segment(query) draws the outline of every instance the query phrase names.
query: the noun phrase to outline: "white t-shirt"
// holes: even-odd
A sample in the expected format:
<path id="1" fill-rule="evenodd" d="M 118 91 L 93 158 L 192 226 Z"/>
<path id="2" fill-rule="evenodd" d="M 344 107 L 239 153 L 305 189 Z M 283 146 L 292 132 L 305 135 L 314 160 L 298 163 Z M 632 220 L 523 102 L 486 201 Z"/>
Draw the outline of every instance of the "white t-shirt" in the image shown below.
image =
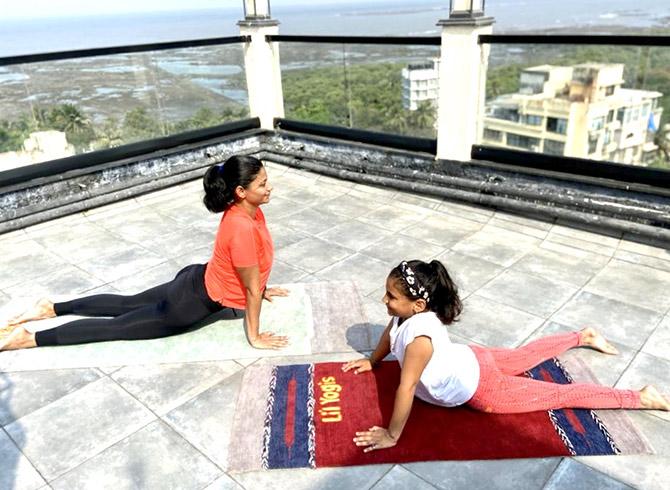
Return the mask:
<path id="1" fill-rule="evenodd" d="M 433 353 L 421 376 L 414 395 L 429 403 L 449 407 L 461 405 L 467 402 L 475 393 L 479 380 L 479 365 L 472 349 L 467 345 L 451 343 L 446 326 L 441 322 L 435 313 L 430 311 L 413 315 L 398 326 L 399 318 L 394 316 L 392 327 L 390 331 L 390 344 L 391 350 L 402 367 L 406 347 L 418 336 L 425 336 L 430 338 L 433 346 Z"/>

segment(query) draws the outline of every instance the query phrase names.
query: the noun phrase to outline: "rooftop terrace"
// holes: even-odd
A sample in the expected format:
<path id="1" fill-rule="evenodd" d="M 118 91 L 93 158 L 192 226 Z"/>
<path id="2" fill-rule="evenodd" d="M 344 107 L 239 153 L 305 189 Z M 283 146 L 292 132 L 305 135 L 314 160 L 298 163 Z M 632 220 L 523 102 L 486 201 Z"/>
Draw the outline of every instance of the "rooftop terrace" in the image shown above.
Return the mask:
<path id="1" fill-rule="evenodd" d="M 670 251 L 637 242 L 625 234 L 604 235 L 567 226 L 558 221 L 544 221 L 443 199 L 362 184 L 268 163 L 274 194 L 265 211 L 275 241 L 276 257 L 271 283 L 288 283 L 355 279 L 367 310 L 371 349 L 388 317 L 380 301 L 385 276 L 392 265 L 405 258 L 440 258 L 454 273 L 466 303 L 462 320 L 451 328 L 454 340 L 489 345 L 515 346 L 539 335 L 591 325 L 603 331 L 622 352 L 615 358 L 580 349 L 570 354 L 586 360 L 602 383 L 634 389 L 649 381 L 670 393 Z M 0 425 L 0 487 L 21 489 L 126 488 L 226 489 L 231 488 L 482 488 L 493 489 L 624 488 L 662 489 L 670 479 L 670 416 L 659 412 L 630 414 L 657 451 L 658 455 L 459 462 L 439 462 L 311 470 L 282 470 L 229 474 L 226 457 L 234 402 L 244 370 L 253 363 L 340 360 L 361 356 L 351 347 L 300 357 L 220 359 L 210 362 L 56 369 L 1 372 Z M 0 303 L 4 312 L 23 299 L 41 296 L 101 292 L 134 292 L 170 279 L 181 266 L 208 260 L 219 216 L 209 214 L 201 203 L 201 181 L 193 181 L 0 235 Z M 120 360 L 128 344 L 118 343 Z"/>

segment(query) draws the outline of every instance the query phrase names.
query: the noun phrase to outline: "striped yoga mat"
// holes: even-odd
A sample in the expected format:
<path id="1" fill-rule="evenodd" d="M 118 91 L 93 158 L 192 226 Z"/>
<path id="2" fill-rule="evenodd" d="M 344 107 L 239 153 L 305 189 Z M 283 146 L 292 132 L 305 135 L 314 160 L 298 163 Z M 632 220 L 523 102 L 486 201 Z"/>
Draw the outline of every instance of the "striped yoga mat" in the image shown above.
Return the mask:
<path id="1" fill-rule="evenodd" d="M 601 411 L 567 409 L 507 415 L 487 414 L 466 407 L 444 408 L 415 400 L 411 415 L 398 445 L 392 448 L 365 453 L 353 443 L 354 433 L 374 425 L 388 426 L 399 376 L 398 363 L 385 362 L 372 372 L 359 375 L 341 372 L 341 363 L 325 363 L 250 367 L 245 374 L 235 416 L 229 464 L 232 471 L 283 468 L 308 468 L 440 460 L 463 460 L 650 453 L 652 449 L 635 428 L 625 412 L 618 410 Z M 535 368 L 526 375 L 559 383 L 589 380 L 589 371 L 580 361 L 570 360 L 568 366 L 554 358 Z"/>

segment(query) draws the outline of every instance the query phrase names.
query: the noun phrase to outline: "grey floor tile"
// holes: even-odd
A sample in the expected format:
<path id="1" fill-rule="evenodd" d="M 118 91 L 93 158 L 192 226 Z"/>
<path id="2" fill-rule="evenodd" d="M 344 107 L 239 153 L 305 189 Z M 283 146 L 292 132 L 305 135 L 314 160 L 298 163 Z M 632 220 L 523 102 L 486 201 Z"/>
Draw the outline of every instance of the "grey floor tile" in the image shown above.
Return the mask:
<path id="1" fill-rule="evenodd" d="M 403 260 L 408 260 L 417 259 L 426 261 L 430 261 L 435 256 L 445 251 L 445 247 L 441 247 L 409 236 L 397 234 L 393 234 L 374 244 L 364 248 L 361 252 L 366 255 L 382 261 L 389 264 L 389 270 Z"/>
<path id="2" fill-rule="evenodd" d="M 566 458 L 561 463 L 551 477 L 544 488 L 544 490 L 560 490 L 568 488 L 576 490 L 589 490 L 593 489 L 612 490 L 626 490 L 634 488 L 629 486 L 574 460 Z"/>
<path id="3" fill-rule="evenodd" d="M 170 262 L 174 264 L 175 267 L 174 271 L 178 271 L 187 266 L 193 264 L 199 264 L 206 263 L 210 260 L 212 253 L 212 246 L 207 246 L 201 248 L 192 250 L 185 254 L 171 259 Z"/>
<path id="4" fill-rule="evenodd" d="M 329 267 L 318 272 L 316 276 L 324 281 L 336 280 L 349 281 L 354 281 L 358 287 L 361 294 L 365 296 L 385 284 L 386 278 L 392 267 L 386 262 L 374 259 L 361 254 L 355 254 L 336 263 Z"/>
<path id="5" fill-rule="evenodd" d="M 281 223 L 290 228 L 312 235 L 316 235 L 348 220 L 346 217 L 325 212 L 316 207 L 305 209 L 282 219 Z"/>
<path id="6" fill-rule="evenodd" d="M 56 272 L 68 264 L 63 259 L 40 246 L 36 244 L 32 245 L 27 242 L 23 242 L 12 246 L 6 255 L 0 255 L 0 269 L 3 273 L 0 277 L 0 289 L 5 290 L 12 286 L 25 283 L 36 280 L 41 280 L 51 274 Z"/>
<path id="7" fill-rule="evenodd" d="M 271 234 L 275 251 L 279 250 L 310 236 L 305 233 L 288 227 L 280 223 L 273 223 L 268 223 L 268 228 Z"/>
<path id="8" fill-rule="evenodd" d="M 422 207 L 429 209 L 436 209 L 439 205 L 443 203 L 444 199 L 440 197 L 432 197 L 409 192 L 398 191 L 394 197 L 395 200 L 404 203 Z"/>
<path id="9" fill-rule="evenodd" d="M 107 283 L 138 273 L 151 268 L 165 261 L 166 259 L 144 248 L 137 245 L 125 245 L 112 255 L 85 260 L 78 263 L 78 266 L 83 270 Z"/>
<path id="10" fill-rule="evenodd" d="M 623 344 L 616 342 L 612 342 L 619 351 L 619 355 L 607 355 L 589 348 L 581 348 L 572 349 L 560 357 L 565 358 L 578 358 L 584 361 L 596 377 L 600 384 L 608 386 L 614 386 L 619 380 L 623 373 L 628 367 L 637 353 L 637 349 L 632 348 Z M 528 339 L 523 343 L 525 344 L 535 339 L 542 337 L 559 333 L 579 331 L 579 329 L 553 322 L 549 322 L 538 330 Z"/>
<path id="11" fill-rule="evenodd" d="M 24 281 L 4 289 L 5 292 L 14 297 L 21 296 L 30 296 L 37 298 L 45 296 L 62 295 L 76 295 L 100 286 L 104 284 L 103 280 L 79 268 L 69 264 L 63 264 L 59 268 L 48 273 L 41 277 L 38 277 Z"/>
<path id="12" fill-rule="evenodd" d="M 0 431 L 0 488 L 4 489 L 21 490 L 36 490 L 42 488 L 46 483 L 30 462 L 21 452 L 12 440 L 2 431 Z"/>
<path id="13" fill-rule="evenodd" d="M 670 371 L 670 361 L 640 352 L 635 357 L 632 362 L 619 381 L 616 386 L 623 389 L 633 389 L 637 390 L 648 384 L 653 384 L 661 393 L 670 394 L 670 378 L 668 374 Z M 670 422 L 670 412 L 653 411 L 653 414 Z"/>
<path id="14" fill-rule="evenodd" d="M 95 369 L 73 369 L 71 370 L 59 370 L 0 373 L 0 425 L 4 426 L 33 412 L 99 379 L 102 375 Z"/>
<path id="15" fill-rule="evenodd" d="M 309 469 L 278 470 L 233 474 L 232 477 L 248 490 L 264 490 L 271 488 L 298 490 L 335 490 L 356 488 L 361 489 L 369 489 L 390 469 L 390 465 L 375 465 L 373 466 L 361 466 L 342 468 L 327 468 L 315 470 Z"/>
<path id="16" fill-rule="evenodd" d="M 88 385 L 10 424 L 4 428 L 48 482 L 72 469 L 145 425 L 155 418 L 149 411 L 112 381 L 104 378 Z"/>
<path id="17" fill-rule="evenodd" d="M 656 244 L 641 243 L 632 239 L 627 236 L 624 236 L 619 245 L 619 250 L 632 252 L 640 255 L 644 255 L 668 261 L 670 261 L 670 250 L 666 243 L 659 242 Z"/>
<path id="18" fill-rule="evenodd" d="M 505 489 L 514 490 L 522 488 L 526 490 L 540 490 L 559 463 L 560 458 L 546 458 L 544 459 L 524 459 L 485 461 L 414 463 L 403 465 L 410 471 L 440 489 L 468 490 L 472 489 L 501 490 Z"/>
<path id="19" fill-rule="evenodd" d="M 661 320 L 661 314 L 657 312 L 588 292 L 582 291 L 572 299 L 564 305 L 562 309 L 552 316 L 552 320 L 571 327 L 576 330 L 589 326 L 596 328 L 611 341 L 623 344 L 635 349 L 640 349 Z"/>
<path id="20" fill-rule="evenodd" d="M 273 195 L 270 202 L 262 207 L 262 209 L 268 223 L 271 224 L 284 219 L 289 216 L 304 210 L 307 206 L 303 202 L 298 202 L 284 198 L 279 195 Z"/>
<path id="21" fill-rule="evenodd" d="M 578 288 L 567 283 L 555 282 L 540 276 L 510 270 L 506 270 L 477 291 L 477 294 L 497 302 L 502 303 L 541 317 L 547 317 L 556 311 L 575 294 Z"/>
<path id="22" fill-rule="evenodd" d="M 227 475 L 225 474 L 218 478 L 202 490 L 242 490 L 242 487 L 237 482 Z"/>
<path id="23" fill-rule="evenodd" d="M 473 294 L 464 301 L 464 309 L 460 320 L 448 327 L 449 331 L 469 340 L 482 345 L 497 347 L 516 347 L 542 324 L 543 319 L 506 305 L 500 304 L 477 295 Z"/>
<path id="24" fill-rule="evenodd" d="M 278 260 L 273 261 L 269 282 L 269 284 L 284 284 L 298 282 L 308 273 L 296 267 L 287 264 Z"/>
<path id="25" fill-rule="evenodd" d="M 144 291 L 148 289 L 170 281 L 174 279 L 179 270 L 173 262 L 166 261 L 137 274 L 131 275 L 115 281 L 109 284 L 113 288 L 126 294 L 135 294 Z"/>
<path id="26" fill-rule="evenodd" d="M 545 228 L 544 229 L 537 226 L 533 226 L 534 223 L 522 223 L 508 219 L 501 219 L 497 214 L 487 223 L 494 226 L 540 239 L 544 239 L 549 234 L 549 230 Z M 535 223 L 540 223 L 542 222 L 536 221 Z"/>
<path id="27" fill-rule="evenodd" d="M 482 224 L 474 221 L 458 218 L 447 214 L 439 213 L 432 213 L 415 225 L 405 229 L 401 233 L 404 235 L 427 242 L 442 248 L 448 248 L 481 229 Z"/>
<path id="28" fill-rule="evenodd" d="M 588 240 L 584 240 L 560 234 L 551 233 L 545 238 L 546 242 L 562 245 L 575 249 L 576 249 L 602 255 L 609 258 L 613 256 L 616 250 L 616 248 Z"/>
<path id="29" fill-rule="evenodd" d="M 616 232 L 612 233 L 604 232 L 603 230 L 583 225 L 565 224 L 559 220 L 551 229 L 551 234 L 588 242 L 604 246 L 610 248 L 616 248 L 619 244 L 621 240 L 621 234 Z"/>
<path id="30" fill-rule="evenodd" d="M 557 252 L 539 247 L 531 251 L 512 266 L 514 270 L 542 276 L 548 279 L 570 283 L 581 287 L 586 283 L 607 264 L 608 258 L 601 255 L 589 253 L 575 254 L 566 253 L 566 251 Z"/>
<path id="31" fill-rule="evenodd" d="M 434 490 L 436 487 L 428 483 L 401 466 L 396 465 L 371 489 L 376 490 L 390 489 L 388 490 L 404 490 L 410 488 L 417 490 Z"/>
<path id="32" fill-rule="evenodd" d="M 342 223 L 319 234 L 319 238 L 356 251 L 359 251 L 376 243 L 382 244 L 389 240 L 395 239 L 395 237 L 391 236 L 391 232 L 375 226 L 353 219 Z"/>
<path id="33" fill-rule="evenodd" d="M 492 262 L 505 267 L 509 267 L 541 242 L 539 239 L 526 235 L 492 226 L 484 226 L 480 231 L 461 241 L 452 248 L 455 251 Z"/>
<path id="34" fill-rule="evenodd" d="M 667 436 L 670 434 L 670 421 L 664 420 L 656 415 L 652 412 L 640 410 L 632 410 L 627 412 L 627 414 L 637 428 L 648 441 L 656 454 L 663 457 L 670 457 L 670 437 Z"/>
<path id="35" fill-rule="evenodd" d="M 316 272 L 352 254 L 352 250 L 315 238 L 306 238 L 276 252 L 275 257 L 284 262 L 312 273 Z"/>
<path id="36" fill-rule="evenodd" d="M 670 273 L 670 261 L 646 255 L 638 254 L 633 252 L 622 250 L 617 250 L 614 255 L 615 259 L 634 264 L 641 265 L 665 271 Z"/>
<path id="37" fill-rule="evenodd" d="M 495 213 L 495 209 L 480 206 L 463 204 L 445 199 L 443 203 L 438 206 L 437 210 L 449 214 L 466 219 L 484 224 L 488 222 Z"/>
<path id="38" fill-rule="evenodd" d="M 585 286 L 585 290 L 608 297 L 664 313 L 670 308 L 670 294 L 667 294 L 667 285 L 670 281 L 670 272 L 632 264 L 617 260 L 613 260 Z"/>
<path id="39" fill-rule="evenodd" d="M 95 223 L 85 222 L 70 228 L 59 228 L 49 229 L 49 233 L 43 233 L 35 237 L 35 241 L 39 243 L 44 247 L 68 261 L 78 261 L 111 254 L 117 249 L 120 238 Z"/>
<path id="40" fill-rule="evenodd" d="M 242 379 L 242 373 L 240 372 L 228 378 L 166 414 L 163 419 L 196 448 L 225 471 L 227 467 L 228 454 L 235 404 Z"/>
<path id="41" fill-rule="evenodd" d="M 371 212 L 383 205 L 383 204 L 375 199 L 370 199 L 368 195 L 366 199 L 358 199 L 348 194 L 325 201 L 319 204 L 319 209 L 329 213 L 345 216 L 351 218 L 355 218 L 367 213 Z"/>
<path id="42" fill-rule="evenodd" d="M 142 246 L 163 257 L 170 258 L 179 256 L 199 248 L 208 247 L 213 248 L 215 240 L 215 228 L 208 232 L 193 228 L 180 225 L 175 225 L 176 232 L 169 234 L 158 234 L 153 238 L 142 243 Z"/>
<path id="43" fill-rule="evenodd" d="M 453 251 L 449 251 L 437 257 L 445 266 L 461 292 L 465 290 L 472 292 L 476 291 L 501 273 L 505 269 L 498 265 L 488 261 Z"/>
<path id="44" fill-rule="evenodd" d="M 346 193 L 348 189 L 336 186 L 332 186 L 327 184 L 313 184 L 307 187 L 302 187 L 291 189 L 285 189 L 282 193 L 282 197 L 297 202 L 309 204 L 315 204 L 325 200 L 337 197 Z"/>
<path id="45" fill-rule="evenodd" d="M 214 478 L 222 474 L 221 470 L 161 421 L 156 421 L 90 459 L 71 471 L 51 482 L 53 490 L 67 490 L 92 488 L 113 490 L 122 489 L 188 489 L 199 490 Z"/>
<path id="46" fill-rule="evenodd" d="M 670 479 L 670 456 L 655 456 L 627 455 L 625 456 L 600 456 L 580 457 L 576 460 L 636 489 L 641 490 L 658 490 L 667 488 L 667 484 Z"/>
<path id="47" fill-rule="evenodd" d="M 363 222 L 386 229 L 393 232 L 398 232 L 415 225 L 423 220 L 430 212 L 429 210 L 417 207 L 418 212 L 409 212 L 396 204 L 384 205 L 374 210 L 359 217 L 358 219 Z"/>
<path id="48" fill-rule="evenodd" d="M 150 207 L 140 207 L 131 213 L 104 220 L 101 224 L 108 230 L 113 233 L 132 243 L 144 244 L 152 240 L 157 236 L 172 234 L 179 224 L 170 218 L 163 216 Z"/>
<path id="49" fill-rule="evenodd" d="M 227 378 L 242 368 L 234 361 L 223 361 L 221 362 L 208 362 L 150 365 L 127 366 L 115 372 L 111 376 L 114 380 L 146 406 L 160 416 L 179 406 Z"/>
<path id="50" fill-rule="evenodd" d="M 154 208 L 161 216 L 172 220 L 182 226 L 187 227 L 194 223 L 210 219 L 213 215 L 206 208 L 199 197 L 196 202 L 191 202 L 195 199 L 182 199 L 175 202 L 162 203 L 158 204 L 150 203 L 150 206 Z"/>
<path id="51" fill-rule="evenodd" d="M 655 329 L 647 340 L 642 349 L 644 352 L 663 359 L 670 361 L 670 315 L 667 315 L 659 325 Z"/>

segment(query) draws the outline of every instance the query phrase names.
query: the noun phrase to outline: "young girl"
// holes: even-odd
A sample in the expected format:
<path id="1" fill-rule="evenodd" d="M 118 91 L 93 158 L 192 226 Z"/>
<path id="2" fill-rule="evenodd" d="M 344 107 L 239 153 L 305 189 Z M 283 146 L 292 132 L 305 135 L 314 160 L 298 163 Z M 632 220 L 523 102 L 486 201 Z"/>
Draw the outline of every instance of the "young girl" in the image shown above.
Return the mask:
<path id="1" fill-rule="evenodd" d="M 259 322 L 262 298 L 271 301 L 273 296 L 286 296 L 289 292 L 281 288 L 267 288 L 273 257 L 273 244 L 260 206 L 269 202 L 272 189 L 261 161 L 251 156 L 232 156 L 223 164 L 212 166 L 206 173 L 203 180 L 205 205 L 210 212 L 223 212 L 211 259 L 207 264 L 193 264 L 179 271 L 172 281 L 132 296 L 99 294 L 56 304 L 47 299 L 40 300 L 33 308 L 9 321 L 8 327 L 15 327 L 9 336 L 0 342 L 0 350 L 8 350 L 53 345 L 65 345 L 114 340 L 129 340 L 159 338 L 184 332 L 192 325 L 225 308 L 244 311 L 247 339 L 253 347 L 261 349 L 278 349 L 287 345 L 287 338 L 270 332 L 261 332 Z M 68 314 L 102 318 L 89 318 L 73 321 L 52 329 L 33 333 L 24 328 L 23 323 Z"/>
<path id="2" fill-rule="evenodd" d="M 348 362 L 341 367 L 345 372 L 351 370 L 356 374 L 369 371 L 392 351 L 401 366 L 401 374 L 389 428 L 374 426 L 367 431 L 357 432 L 354 442 L 366 452 L 395 446 L 410 415 L 414 396 L 433 404 L 450 407 L 466 404 L 474 409 L 492 413 L 519 413 L 564 408 L 580 408 L 597 409 L 614 408 L 670 410 L 670 403 L 652 386 L 646 386 L 639 391 L 623 390 L 589 384 L 559 384 L 535 380 L 518 375 L 573 347 L 586 346 L 607 354 L 617 354 L 616 348 L 592 328 L 586 328 L 581 331 L 549 336 L 515 349 L 489 348 L 451 343 L 445 326 L 455 321 L 462 309 L 457 289 L 444 266 L 437 259 L 429 263 L 415 260 L 402 262 L 392 270 L 386 281 L 386 292 L 382 300 L 392 318 L 370 358 Z"/>

